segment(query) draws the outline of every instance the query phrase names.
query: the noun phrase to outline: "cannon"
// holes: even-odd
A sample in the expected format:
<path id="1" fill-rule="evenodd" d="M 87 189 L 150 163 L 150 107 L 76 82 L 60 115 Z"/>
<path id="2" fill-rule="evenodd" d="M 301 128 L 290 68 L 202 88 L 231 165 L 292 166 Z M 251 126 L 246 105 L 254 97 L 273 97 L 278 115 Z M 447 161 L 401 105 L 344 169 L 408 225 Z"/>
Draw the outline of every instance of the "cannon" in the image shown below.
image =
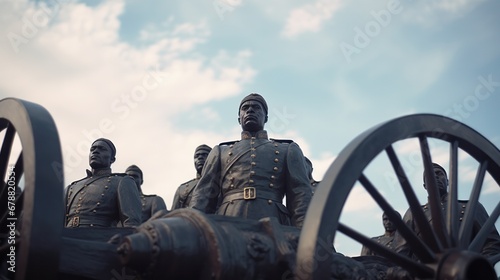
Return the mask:
<path id="1" fill-rule="evenodd" d="M 280 225 L 272 218 L 253 221 L 205 214 L 192 209 L 182 209 L 156 215 L 137 228 L 63 228 L 63 200 L 64 176 L 60 144 L 57 129 L 51 115 L 40 105 L 14 98 L 0 100 L 0 132 L 3 140 L 0 151 L 0 171 L 3 179 L 0 194 L 2 208 L 0 212 L 0 279 L 272 279 L 350 279 L 344 273 L 369 279 L 383 279 L 383 274 L 392 269 L 403 271 L 417 279 L 497 279 L 493 266 L 500 261 L 500 254 L 487 257 L 479 254 L 488 233 L 493 230 L 500 214 L 500 202 L 498 202 L 481 230 L 472 237 L 473 212 L 477 207 L 485 176 L 491 177 L 497 188 L 500 184 L 500 151 L 489 140 L 467 125 L 447 117 L 430 114 L 419 114 L 404 116 L 385 122 L 366 131 L 353 140 L 343 149 L 327 171 L 313 197 L 302 229 Z M 450 197 L 445 215 L 440 209 L 435 182 L 427 188 L 432 217 L 432 223 L 426 220 L 417 197 L 394 146 L 397 141 L 415 139 L 418 144 L 423 164 L 428 170 L 433 162 L 428 140 L 435 139 L 449 144 L 450 178 Z M 397 228 L 417 254 L 415 259 L 405 257 L 377 244 L 364 234 L 340 221 L 347 198 L 356 184 L 362 186 L 381 209 L 395 221 Z M 420 240 L 396 215 L 394 208 L 365 173 L 368 166 L 380 155 L 386 155 L 414 217 L 427 234 Z M 466 212 L 461 223 L 457 222 L 457 207 L 459 153 L 465 153 L 478 163 L 475 182 L 471 189 Z M 335 251 L 333 244 L 338 232 L 380 254 L 383 258 L 346 258 Z M 374 266 L 377 273 L 370 273 Z M 23 180 L 23 188 L 18 187 Z"/>

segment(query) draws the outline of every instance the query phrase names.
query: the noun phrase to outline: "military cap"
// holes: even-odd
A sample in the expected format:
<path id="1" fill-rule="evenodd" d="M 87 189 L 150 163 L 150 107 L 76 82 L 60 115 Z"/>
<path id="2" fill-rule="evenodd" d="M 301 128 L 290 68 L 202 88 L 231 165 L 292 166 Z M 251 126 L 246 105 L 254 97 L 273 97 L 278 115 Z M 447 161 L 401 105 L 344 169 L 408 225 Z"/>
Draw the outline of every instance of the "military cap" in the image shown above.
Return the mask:
<path id="1" fill-rule="evenodd" d="M 130 165 L 125 171 L 125 173 L 128 173 L 130 171 L 134 171 L 140 173 L 141 178 L 143 178 L 143 173 L 142 171 L 138 166 L 134 165 Z"/>
<path id="2" fill-rule="evenodd" d="M 445 175 L 446 177 L 447 179 L 448 177 L 446 170 L 440 165 L 436 163 L 432 163 L 433 169 L 436 168 L 441 169 Z M 423 177 L 425 181 L 425 172 L 424 170 Z"/>
<path id="3" fill-rule="evenodd" d="M 264 98 L 259 94 L 255 93 L 252 93 L 244 97 L 240 103 L 239 108 L 240 109 L 244 102 L 245 103 L 247 101 L 256 101 L 260 103 L 263 107 L 267 116 L 268 112 L 268 107 L 266 102 Z"/>
<path id="4" fill-rule="evenodd" d="M 198 145 L 200 146 L 196 147 L 195 152 L 195 154 L 200 150 L 204 150 L 208 152 L 209 153 L 212 149 L 212 148 L 205 144 L 201 144 L 203 145 Z"/>
<path id="5" fill-rule="evenodd" d="M 106 143 L 109 147 L 111 150 L 113 159 L 116 155 L 116 149 L 114 145 L 111 140 L 104 138 L 99 138 L 97 139 L 93 142 L 92 141 L 92 145 L 98 141 L 101 141 Z"/>

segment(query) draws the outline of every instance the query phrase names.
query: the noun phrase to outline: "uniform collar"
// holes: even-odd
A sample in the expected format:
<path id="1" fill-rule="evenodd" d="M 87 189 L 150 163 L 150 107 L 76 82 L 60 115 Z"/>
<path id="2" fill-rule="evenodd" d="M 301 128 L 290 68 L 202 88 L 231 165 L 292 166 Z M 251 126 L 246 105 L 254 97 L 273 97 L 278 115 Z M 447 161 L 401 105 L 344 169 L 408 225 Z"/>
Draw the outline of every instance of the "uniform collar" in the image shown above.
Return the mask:
<path id="1" fill-rule="evenodd" d="M 92 171 L 87 169 L 86 172 L 88 177 L 95 176 L 107 175 L 111 174 L 111 168 L 105 168 L 101 169 L 96 169 Z"/>
<path id="2" fill-rule="evenodd" d="M 266 130 L 262 130 L 257 132 L 255 138 L 258 139 L 268 139 L 268 135 Z M 252 136 L 250 132 L 246 131 L 242 131 L 241 134 L 241 139 L 243 140 L 247 140 L 252 138 Z"/>
<path id="3" fill-rule="evenodd" d="M 447 202 L 449 194 L 448 191 L 447 193 L 441 196 L 440 198 L 440 202 L 443 203 Z M 428 202 L 430 198 L 429 197 L 428 195 Z"/>

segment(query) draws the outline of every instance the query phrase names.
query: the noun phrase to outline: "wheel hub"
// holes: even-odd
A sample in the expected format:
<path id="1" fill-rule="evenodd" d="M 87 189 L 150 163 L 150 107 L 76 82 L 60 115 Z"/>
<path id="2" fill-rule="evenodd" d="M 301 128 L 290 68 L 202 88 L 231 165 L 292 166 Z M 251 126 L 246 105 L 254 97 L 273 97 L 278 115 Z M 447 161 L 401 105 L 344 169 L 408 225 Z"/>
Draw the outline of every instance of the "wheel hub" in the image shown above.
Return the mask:
<path id="1" fill-rule="evenodd" d="M 437 279 L 451 279 L 472 280 L 474 279 L 497 280 L 496 273 L 493 267 L 487 259 L 479 254 L 468 251 L 452 251 L 445 255 L 442 259 L 438 268 Z"/>

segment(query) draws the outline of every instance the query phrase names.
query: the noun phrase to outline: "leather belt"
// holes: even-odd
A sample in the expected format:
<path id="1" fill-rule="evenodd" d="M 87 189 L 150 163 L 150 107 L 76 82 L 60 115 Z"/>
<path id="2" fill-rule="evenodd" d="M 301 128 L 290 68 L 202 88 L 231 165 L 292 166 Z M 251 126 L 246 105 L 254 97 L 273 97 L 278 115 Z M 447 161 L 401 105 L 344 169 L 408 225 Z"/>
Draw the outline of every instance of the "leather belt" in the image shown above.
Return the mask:
<path id="1" fill-rule="evenodd" d="M 95 226 L 110 227 L 112 223 L 108 220 L 99 219 L 93 218 L 87 218 L 76 216 L 75 216 L 68 220 L 67 227 L 71 227 L 90 226 Z"/>
<path id="2" fill-rule="evenodd" d="M 234 190 L 224 194 L 223 203 L 229 202 L 235 200 L 250 200 L 261 199 L 270 200 L 281 203 L 283 198 L 280 194 L 272 192 L 267 191 L 259 190 L 254 187 L 246 187 L 242 189 Z"/>

